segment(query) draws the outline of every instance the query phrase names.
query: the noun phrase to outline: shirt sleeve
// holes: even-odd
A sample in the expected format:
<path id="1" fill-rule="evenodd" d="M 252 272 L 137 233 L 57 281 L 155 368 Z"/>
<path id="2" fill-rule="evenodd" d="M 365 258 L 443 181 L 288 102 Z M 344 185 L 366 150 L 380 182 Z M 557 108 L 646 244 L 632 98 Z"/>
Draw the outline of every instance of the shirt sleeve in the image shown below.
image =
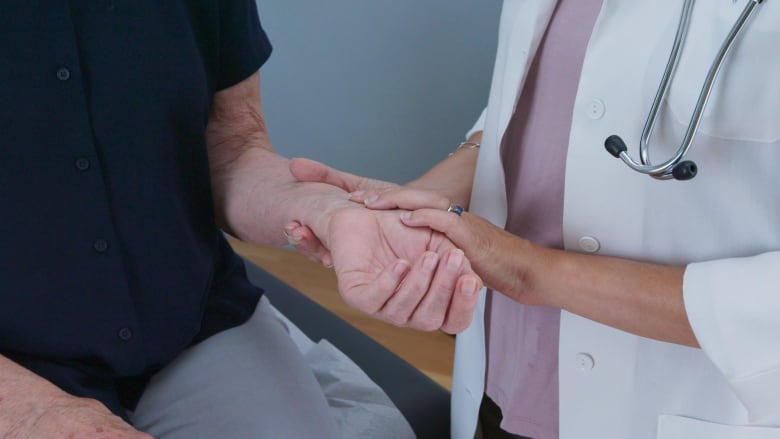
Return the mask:
<path id="1" fill-rule="evenodd" d="M 695 334 L 703 350 L 725 376 L 733 389 L 748 410 L 752 422 L 780 420 L 780 398 L 777 393 L 780 388 L 780 283 L 780 250 L 752 257 L 721 260 L 690 264 L 686 269 L 683 288 L 686 310 Z"/>
<path id="2" fill-rule="evenodd" d="M 465 138 L 467 139 L 477 132 L 484 131 L 484 129 L 487 107 L 482 112 L 477 120 L 470 130 L 466 134 Z"/>
<path id="3" fill-rule="evenodd" d="M 270 42 L 260 23 L 255 0 L 228 0 L 220 2 L 219 39 L 219 68 L 216 85 L 218 90 L 232 86 L 256 72 L 267 60 L 270 56 L 272 49 Z"/>

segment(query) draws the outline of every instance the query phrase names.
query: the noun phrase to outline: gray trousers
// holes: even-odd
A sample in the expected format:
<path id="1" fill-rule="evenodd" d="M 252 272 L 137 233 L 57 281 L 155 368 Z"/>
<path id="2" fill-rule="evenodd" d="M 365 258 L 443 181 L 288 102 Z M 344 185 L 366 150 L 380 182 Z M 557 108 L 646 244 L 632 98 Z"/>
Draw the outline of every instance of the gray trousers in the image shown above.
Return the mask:
<path id="1" fill-rule="evenodd" d="M 263 297 L 251 319 L 245 324 L 218 334 L 185 351 L 173 362 L 154 376 L 130 418 L 135 427 L 159 439 L 201 439 L 312 438 L 335 439 L 365 437 L 402 439 L 415 437 L 409 425 L 383 392 L 356 366 L 328 343 L 315 345 L 311 340 L 301 341 L 302 333 L 295 328 L 299 336 L 294 343 L 288 322 L 276 314 L 267 299 Z"/>

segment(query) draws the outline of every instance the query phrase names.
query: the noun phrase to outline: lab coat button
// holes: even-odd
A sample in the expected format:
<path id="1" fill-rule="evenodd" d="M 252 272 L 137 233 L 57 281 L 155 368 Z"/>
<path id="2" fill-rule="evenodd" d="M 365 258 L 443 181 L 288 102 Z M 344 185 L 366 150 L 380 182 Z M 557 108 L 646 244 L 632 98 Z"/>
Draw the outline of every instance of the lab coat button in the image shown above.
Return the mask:
<path id="1" fill-rule="evenodd" d="M 597 120 L 601 119 L 604 115 L 606 110 L 605 105 L 603 101 L 599 99 L 592 99 L 588 107 L 588 114 L 593 120 Z"/>
<path id="2" fill-rule="evenodd" d="M 598 252 L 600 248 L 600 244 L 598 240 L 591 236 L 584 236 L 579 239 L 579 245 L 582 250 L 587 253 L 594 253 Z"/>
<path id="3" fill-rule="evenodd" d="M 592 356 L 586 353 L 578 353 L 576 359 L 577 357 L 577 366 L 580 371 L 587 372 L 593 369 L 595 365 L 595 362 Z"/>

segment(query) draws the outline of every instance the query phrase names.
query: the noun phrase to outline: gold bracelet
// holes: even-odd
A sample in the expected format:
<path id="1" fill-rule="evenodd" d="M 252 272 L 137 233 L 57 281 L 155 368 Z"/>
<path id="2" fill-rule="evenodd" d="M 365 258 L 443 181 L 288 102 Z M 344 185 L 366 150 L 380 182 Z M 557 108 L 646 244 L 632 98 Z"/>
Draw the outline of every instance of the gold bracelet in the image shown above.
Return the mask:
<path id="1" fill-rule="evenodd" d="M 476 149 L 480 148 L 481 144 L 480 143 L 468 142 L 461 142 L 455 150 L 448 155 L 448 157 L 451 156 L 457 152 L 462 149 Z"/>

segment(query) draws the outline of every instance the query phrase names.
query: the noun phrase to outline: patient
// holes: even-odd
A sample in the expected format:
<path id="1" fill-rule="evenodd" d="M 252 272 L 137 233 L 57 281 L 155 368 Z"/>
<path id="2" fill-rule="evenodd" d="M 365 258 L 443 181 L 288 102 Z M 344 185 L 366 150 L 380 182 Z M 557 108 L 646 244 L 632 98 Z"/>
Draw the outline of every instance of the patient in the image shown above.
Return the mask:
<path id="1" fill-rule="evenodd" d="M 298 183 L 288 171 L 288 161 L 274 152 L 263 120 L 258 72 L 272 50 L 259 21 L 254 0 L 205 2 L 104 2 L 7 1 L 0 16 L 0 181 L 0 262 L 0 437 L 29 438 L 181 439 L 226 437 L 232 439 L 266 437 L 342 438 L 345 431 L 333 416 L 317 377 L 260 290 L 248 282 L 243 265 L 223 237 L 222 230 L 248 242 L 284 245 L 283 225 L 293 220 L 307 223 L 330 248 L 341 292 L 352 305 L 385 320 L 425 329 L 463 330 L 470 321 L 481 280 L 448 238 L 429 229 L 408 230 L 393 212 L 371 212 L 349 201 L 345 191 L 322 183 Z"/>

